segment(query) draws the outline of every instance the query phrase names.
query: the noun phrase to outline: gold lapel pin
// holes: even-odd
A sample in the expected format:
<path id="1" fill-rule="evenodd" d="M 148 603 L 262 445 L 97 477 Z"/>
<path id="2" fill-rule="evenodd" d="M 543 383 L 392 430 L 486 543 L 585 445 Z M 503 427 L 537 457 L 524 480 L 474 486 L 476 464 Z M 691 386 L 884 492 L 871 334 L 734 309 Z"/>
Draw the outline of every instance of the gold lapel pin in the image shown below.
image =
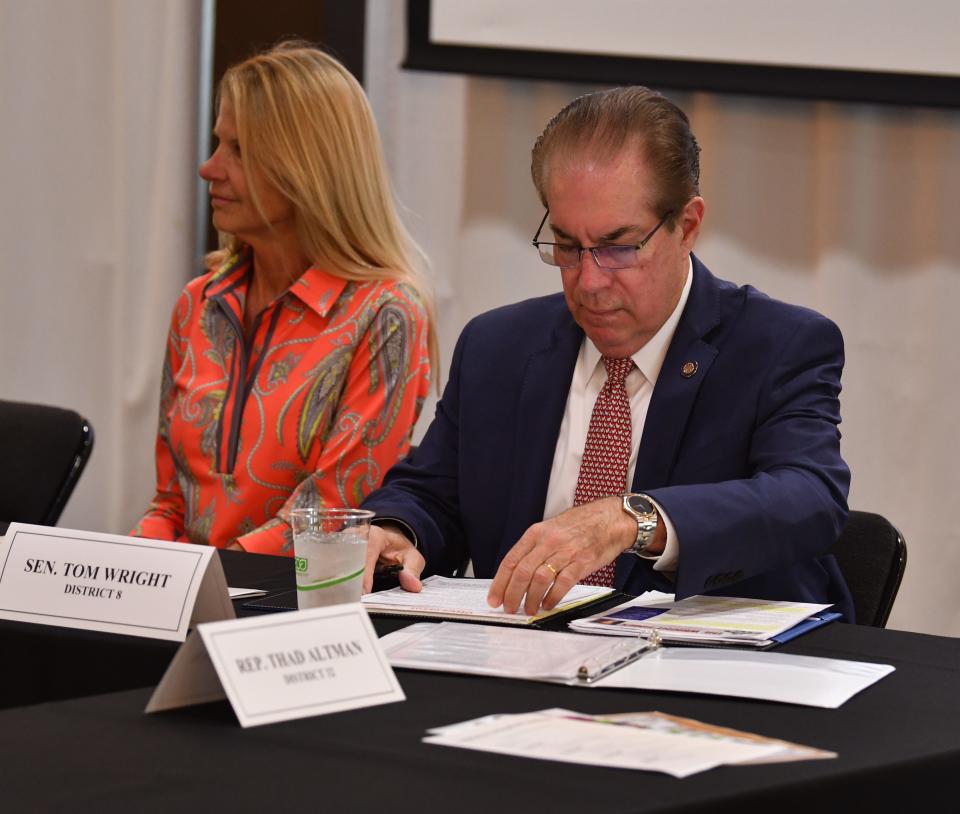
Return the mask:
<path id="1" fill-rule="evenodd" d="M 695 375 L 698 369 L 698 363 L 695 361 L 687 361 L 682 365 L 681 374 L 684 378 L 690 378 Z"/>

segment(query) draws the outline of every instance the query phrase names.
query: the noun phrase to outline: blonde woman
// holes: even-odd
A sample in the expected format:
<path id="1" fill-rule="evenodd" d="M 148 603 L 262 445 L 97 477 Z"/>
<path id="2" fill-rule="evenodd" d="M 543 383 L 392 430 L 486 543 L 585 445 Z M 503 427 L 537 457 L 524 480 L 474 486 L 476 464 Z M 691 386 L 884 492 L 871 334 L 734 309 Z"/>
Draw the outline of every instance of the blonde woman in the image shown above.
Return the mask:
<path id="1" fill-rule="evenodd" d="M 431 362 L 436 363 L 431 300 L 416 263 L 421 254 L 397 217 L 375 123 L 362 88 L 343 66 L 323 52 L 303 44 L 287 43 L 231 67 L 220 82 L 215 133 L 218 145 L 199 173 L 209 185 L 214 224 L 220 233 L 222 249 L 206 257 L 207 273 L 188 283 L 175 306 L 166 349 L 156 450 L 158 492 L 133 534 L 268 553 L 293 553 L 287 511 L 300 506 L 357 506 L 409 446 L 410 434 L 427 392 Z"/>

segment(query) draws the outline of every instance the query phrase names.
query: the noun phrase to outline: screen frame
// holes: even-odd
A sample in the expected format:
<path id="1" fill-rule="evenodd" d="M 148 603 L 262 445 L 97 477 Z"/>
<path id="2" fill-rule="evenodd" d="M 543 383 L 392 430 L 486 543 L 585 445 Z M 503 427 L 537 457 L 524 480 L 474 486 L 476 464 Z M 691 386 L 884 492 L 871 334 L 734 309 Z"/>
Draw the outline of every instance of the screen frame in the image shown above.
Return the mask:
<path id="1" fill-rule="evenodd" d="M 407 51 L 402 67 L 406 69 L 502 77 L 616 85 L 639 84 L 661 88 L 821 100 L 935 107 L 960 108 L 960 77 L 913 73 L 863 71 L 823 68 L 804 68 L 757 64 L 636 57 L 625 57 L 532 50 L 462 46 L 434 43 L 430 38 L 431 0 L 407 0 Z"/>

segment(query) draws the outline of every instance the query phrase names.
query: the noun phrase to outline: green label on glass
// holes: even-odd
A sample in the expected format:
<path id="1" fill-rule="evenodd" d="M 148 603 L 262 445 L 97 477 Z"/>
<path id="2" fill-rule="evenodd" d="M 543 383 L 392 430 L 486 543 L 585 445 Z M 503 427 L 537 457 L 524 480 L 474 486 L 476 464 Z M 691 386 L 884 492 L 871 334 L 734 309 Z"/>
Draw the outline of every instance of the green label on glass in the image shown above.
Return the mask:
<path id="1" fill-rule="evenodd" d="M 303 557 L 294 557 L 295 565 L 295 571 L 298 573 L 305 573 L 307 570 L 307 559 Z"/>

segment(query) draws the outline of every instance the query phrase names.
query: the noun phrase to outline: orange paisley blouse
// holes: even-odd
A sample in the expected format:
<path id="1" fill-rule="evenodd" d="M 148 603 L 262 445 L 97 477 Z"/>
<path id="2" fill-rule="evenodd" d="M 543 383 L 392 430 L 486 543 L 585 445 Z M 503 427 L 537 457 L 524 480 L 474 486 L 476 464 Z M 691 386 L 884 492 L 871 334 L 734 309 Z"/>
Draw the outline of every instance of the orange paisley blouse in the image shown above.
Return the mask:
<path id="1" fill-rule="evenodd" d="M 248 341 L 243 332 L 244 301 L 252 269 L 249 256 L 240 255 L 186 285 L 174 309 L 164 361 L 156 452 L 157 492 L 132 534 L 150 538 L 224 546 L 236 541 L 251 553 L 292 554 L 291 531 L 286 519 L 291 508 L 315 506 L 356 506 L 380 483 L 388 468 L 408 451 L 411 433 L 430 385 L 426 311 L 414 288 L 392 281 L 350 282 L 312 267 L 257 317 Z"/>

